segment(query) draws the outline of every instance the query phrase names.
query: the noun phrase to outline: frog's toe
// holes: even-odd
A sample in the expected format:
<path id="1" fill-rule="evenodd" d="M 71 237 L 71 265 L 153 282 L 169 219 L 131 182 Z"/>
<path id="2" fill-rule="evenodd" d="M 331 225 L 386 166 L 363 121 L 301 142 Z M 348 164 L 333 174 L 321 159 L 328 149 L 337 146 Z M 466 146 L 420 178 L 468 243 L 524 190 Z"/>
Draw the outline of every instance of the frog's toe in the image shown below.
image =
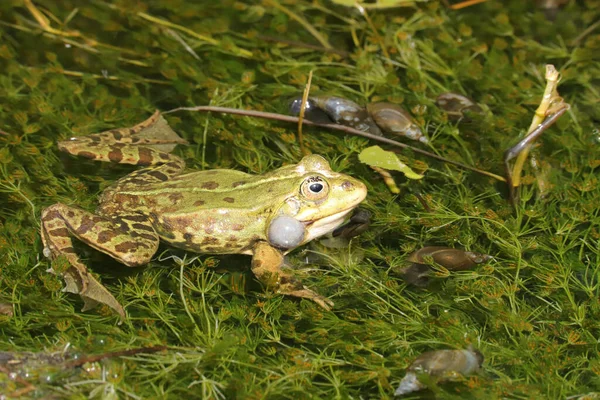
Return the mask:
<path id="1" fill-rule="evenodd" d="M 329 311 L 333 308 L 334 304 L 331 300 L 322 296 L 319 296 L 313 299 L 316 303 L 326 310 Z"/>
<path id="2" fill-rule="evenodd" d="M 334 306 L 334 303 L 330 300 L 305 287 L 302 289 L 285 292 L 285 294 L 296 297 L 304 298 L 309 299 L 313 301 L 323 308 L 328 311 Z"/>
<path id="3" fill-rule="evenodd" d="M 88 283 L 87 288 L 79 293 L 84 301 L 84 306 L 82 312 L 93 308 L 99 304 L 105 304 L 114 310 L 123 318 L 125 318 L 125 312 L 122 306 L 109 291 L 92 276 L 88 274 Z"/>

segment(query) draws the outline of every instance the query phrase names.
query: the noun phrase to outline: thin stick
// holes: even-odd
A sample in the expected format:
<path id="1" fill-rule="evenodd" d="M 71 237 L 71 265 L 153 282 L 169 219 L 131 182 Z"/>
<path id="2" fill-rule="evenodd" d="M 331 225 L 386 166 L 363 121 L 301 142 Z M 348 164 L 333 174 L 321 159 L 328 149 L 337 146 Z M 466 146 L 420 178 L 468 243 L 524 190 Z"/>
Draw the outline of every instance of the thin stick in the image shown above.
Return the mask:
<path id="1" fill-rule="evenodd" d="M 332 48 L 328 41 L 319 33 L 317 29 L 301 16 L 293 12 L 287 8 L 283 6 L 276 0 L 264 0 L 263 2 L 264 4 L 272 6 L 280 11 L 284 13 L 304 27 L 322 46 L 328 49 Z"/>
<path id="2" fill-rule="evenodd" d="M 578 45 L 584 38 L 594 30 L 600 26 L 600 20 L 597 21 L 587 28 L 571 42 L 571 45 L 574 46 Z"/>
<path id="3" fill-rule="evenodd" d="M 302 102 L 298 119 L 298 139 L 302 155 L 308 155 L 305 148 L 303 139 L 302 128 L 307 101 L 310 90 L 312 80 L 313 70 L 309 72 L 308 80 L 303 93 Z"/>
<path id="4" fill-rule="evenodd" d="M 455 4 L 450 6 L 451 9 L 456 10 L 457 10 L 475 5 L 486 1 L 488 0 L 468 0 L 460 3 Z"/>
<path id="5" fill-rule="evenodd" d="M 368 25 L 380 46 L 382 53 L 386 60 L 391 58 L 385 46 L 385 42 L 379 34 L 368 14 L 365 8 L 357 3 L 356 2 L 356 6 L 361 14 L 363 15 Z"/>
<path id="6" fill-rule="evenodd" d="M 108 358 L 112 358 L 116 357 L 129 356 L 139 354 L 146 354 L 159 352 L 167 349 L 167 346 L 163 345 L 158 345 L 160 346 L 145 347 L 119 351 L 105 353 L 81 358 L 76 360 L 72 360 L 63 364 L 64 368 L 72 368 L 80 366 L 86 363 L 96 362 Z"/>
<path id="7" fill-rule="evenodd" d="M 334 124 L 325 124 L 315 123 L 306 119 L 303 123 L 307 125 L 316 126 L 344 132 L 360 136 L 394 146 L 402 148 L 410 149 L 416 153 L 445 162 L 452 165 L 484 175 L 491 177 L 499 181 L 506 182 L 504 177 L 455 161 L 451 160 L 430 152 L 390 139 L 365 132 L 346 126 Z M 245 110 L 232 108 L 211 106 L 198 106 L 194 107 L 180 107 L 162 113 L 167 114 L 179 111 L 191 111 L 214 112 L 247 116 L 262 118 L 286 122 L 298 123 L 298 117 L 252 110 Z"/>

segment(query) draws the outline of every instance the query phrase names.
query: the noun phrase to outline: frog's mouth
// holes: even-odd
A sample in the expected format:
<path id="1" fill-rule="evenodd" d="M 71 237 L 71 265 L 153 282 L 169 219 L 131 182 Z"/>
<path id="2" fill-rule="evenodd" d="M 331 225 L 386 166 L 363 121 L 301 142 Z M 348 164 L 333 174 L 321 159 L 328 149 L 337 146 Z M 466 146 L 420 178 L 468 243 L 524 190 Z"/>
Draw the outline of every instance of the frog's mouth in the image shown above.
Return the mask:
<path id="1" fill-rule="evenodd" d="M 320 219 L 313 220 L 301 221 L 305 226 L 307 231 L 307 235 L 304 239 L 303 244 L 333 231 L 342 224 L 347 214 L 351 212 L 357 205 Z"/>

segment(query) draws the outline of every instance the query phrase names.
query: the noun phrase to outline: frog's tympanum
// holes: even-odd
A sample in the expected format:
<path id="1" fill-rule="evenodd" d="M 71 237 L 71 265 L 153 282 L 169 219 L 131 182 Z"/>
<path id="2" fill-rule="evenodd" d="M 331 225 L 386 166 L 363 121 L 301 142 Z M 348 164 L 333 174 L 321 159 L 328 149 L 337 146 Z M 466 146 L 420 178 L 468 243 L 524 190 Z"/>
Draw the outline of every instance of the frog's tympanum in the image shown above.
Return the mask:
<path id="1" fill-rule="evenodd" d="M 185 165 L 182 159 L 169 153 L 173 146 L 165 147 L 170 141 L 150 138 L 148 131 L 171 130 L 158 111 L 148 120 L 132 128 L 114 130 L 60 142 L 59 150 L 94 160 L 147 166 L 120 179 L 101 194 L 96 212 L 91 213 L 76 207 L 58 203 L 43 210 L 41 232 L 46 256 L 53 258 L 63 255 L 70 265 L 65 271 L 53 271 L 62 275 L 66 282 L 65 290 L 82 296 L 86 309 L 101 303 L 110 306 L 124 317 L 124 310 L 117 300 L 90 274 L 73 249 L 73 237 L 131 267 L 143 265 L 149 262 L 157 250 L 160 240 L 176 247 L 199 253 L 216 254 L 252 254 L 252 270 L 259 280 L 279 293 L 313 300 L 326 309 L 334 305 L 331 301 L 309 289 L 283 267 L 283 255 L 301 245 L 332 231 L 342 223 L 345 216 L 366 197 L 366 186 L 352 177 L 332 171 L 327 161 L 319 155 L 307 155 L 298 164 L 285 166 L 263 175 L 251 175 L 240 171 L 223 169 L 184 172 Z"/>

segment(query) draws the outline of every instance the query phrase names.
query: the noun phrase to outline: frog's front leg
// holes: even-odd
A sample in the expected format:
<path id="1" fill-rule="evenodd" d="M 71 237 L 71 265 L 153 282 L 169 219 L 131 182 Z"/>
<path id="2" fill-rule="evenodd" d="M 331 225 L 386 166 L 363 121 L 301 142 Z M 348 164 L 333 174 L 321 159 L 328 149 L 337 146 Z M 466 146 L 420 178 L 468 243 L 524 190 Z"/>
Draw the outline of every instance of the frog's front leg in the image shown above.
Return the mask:
<path id="1" fill-rule="evenodd" d="M 145 216 L 139 215 L 122 215 L 111 218 L 96 215 L 80 209 L 57 203 L 43 210 L 41 221 L 42 225 L 41 234 L 44 246 L 44 254 L 53 259 L 61 255 L 65 256 L 71 267 L 65 271 L 61 271 L 66 283 L 65 291 L 80 294 L 85 302 L 84 310 L 91 308 L 98 303 L 106 304 L 125 317 L 124 309 L 115 298 L 91 275 L 74 250 L 71 237 L 74 237 L 94 248 L 107 254 L 122 263 L 129 266 L 138 266 L 148 263 L 158 248 L 159 238 Z"/>
<path id="2" fill-rule="evenodd" d="M 284 258 L 283 253 L 266 242 L 260 242 L 255 245 L 253 252 L 252 270 L 256 277 L 267 286 L 274 289 L 279 293 L 297 297 L 306 298 L 312 300 L 328 311 L 334 306 L 332 301 L 320 295 L 304 286 L 301 281 L 288 272 L 283 270 Z"/>

